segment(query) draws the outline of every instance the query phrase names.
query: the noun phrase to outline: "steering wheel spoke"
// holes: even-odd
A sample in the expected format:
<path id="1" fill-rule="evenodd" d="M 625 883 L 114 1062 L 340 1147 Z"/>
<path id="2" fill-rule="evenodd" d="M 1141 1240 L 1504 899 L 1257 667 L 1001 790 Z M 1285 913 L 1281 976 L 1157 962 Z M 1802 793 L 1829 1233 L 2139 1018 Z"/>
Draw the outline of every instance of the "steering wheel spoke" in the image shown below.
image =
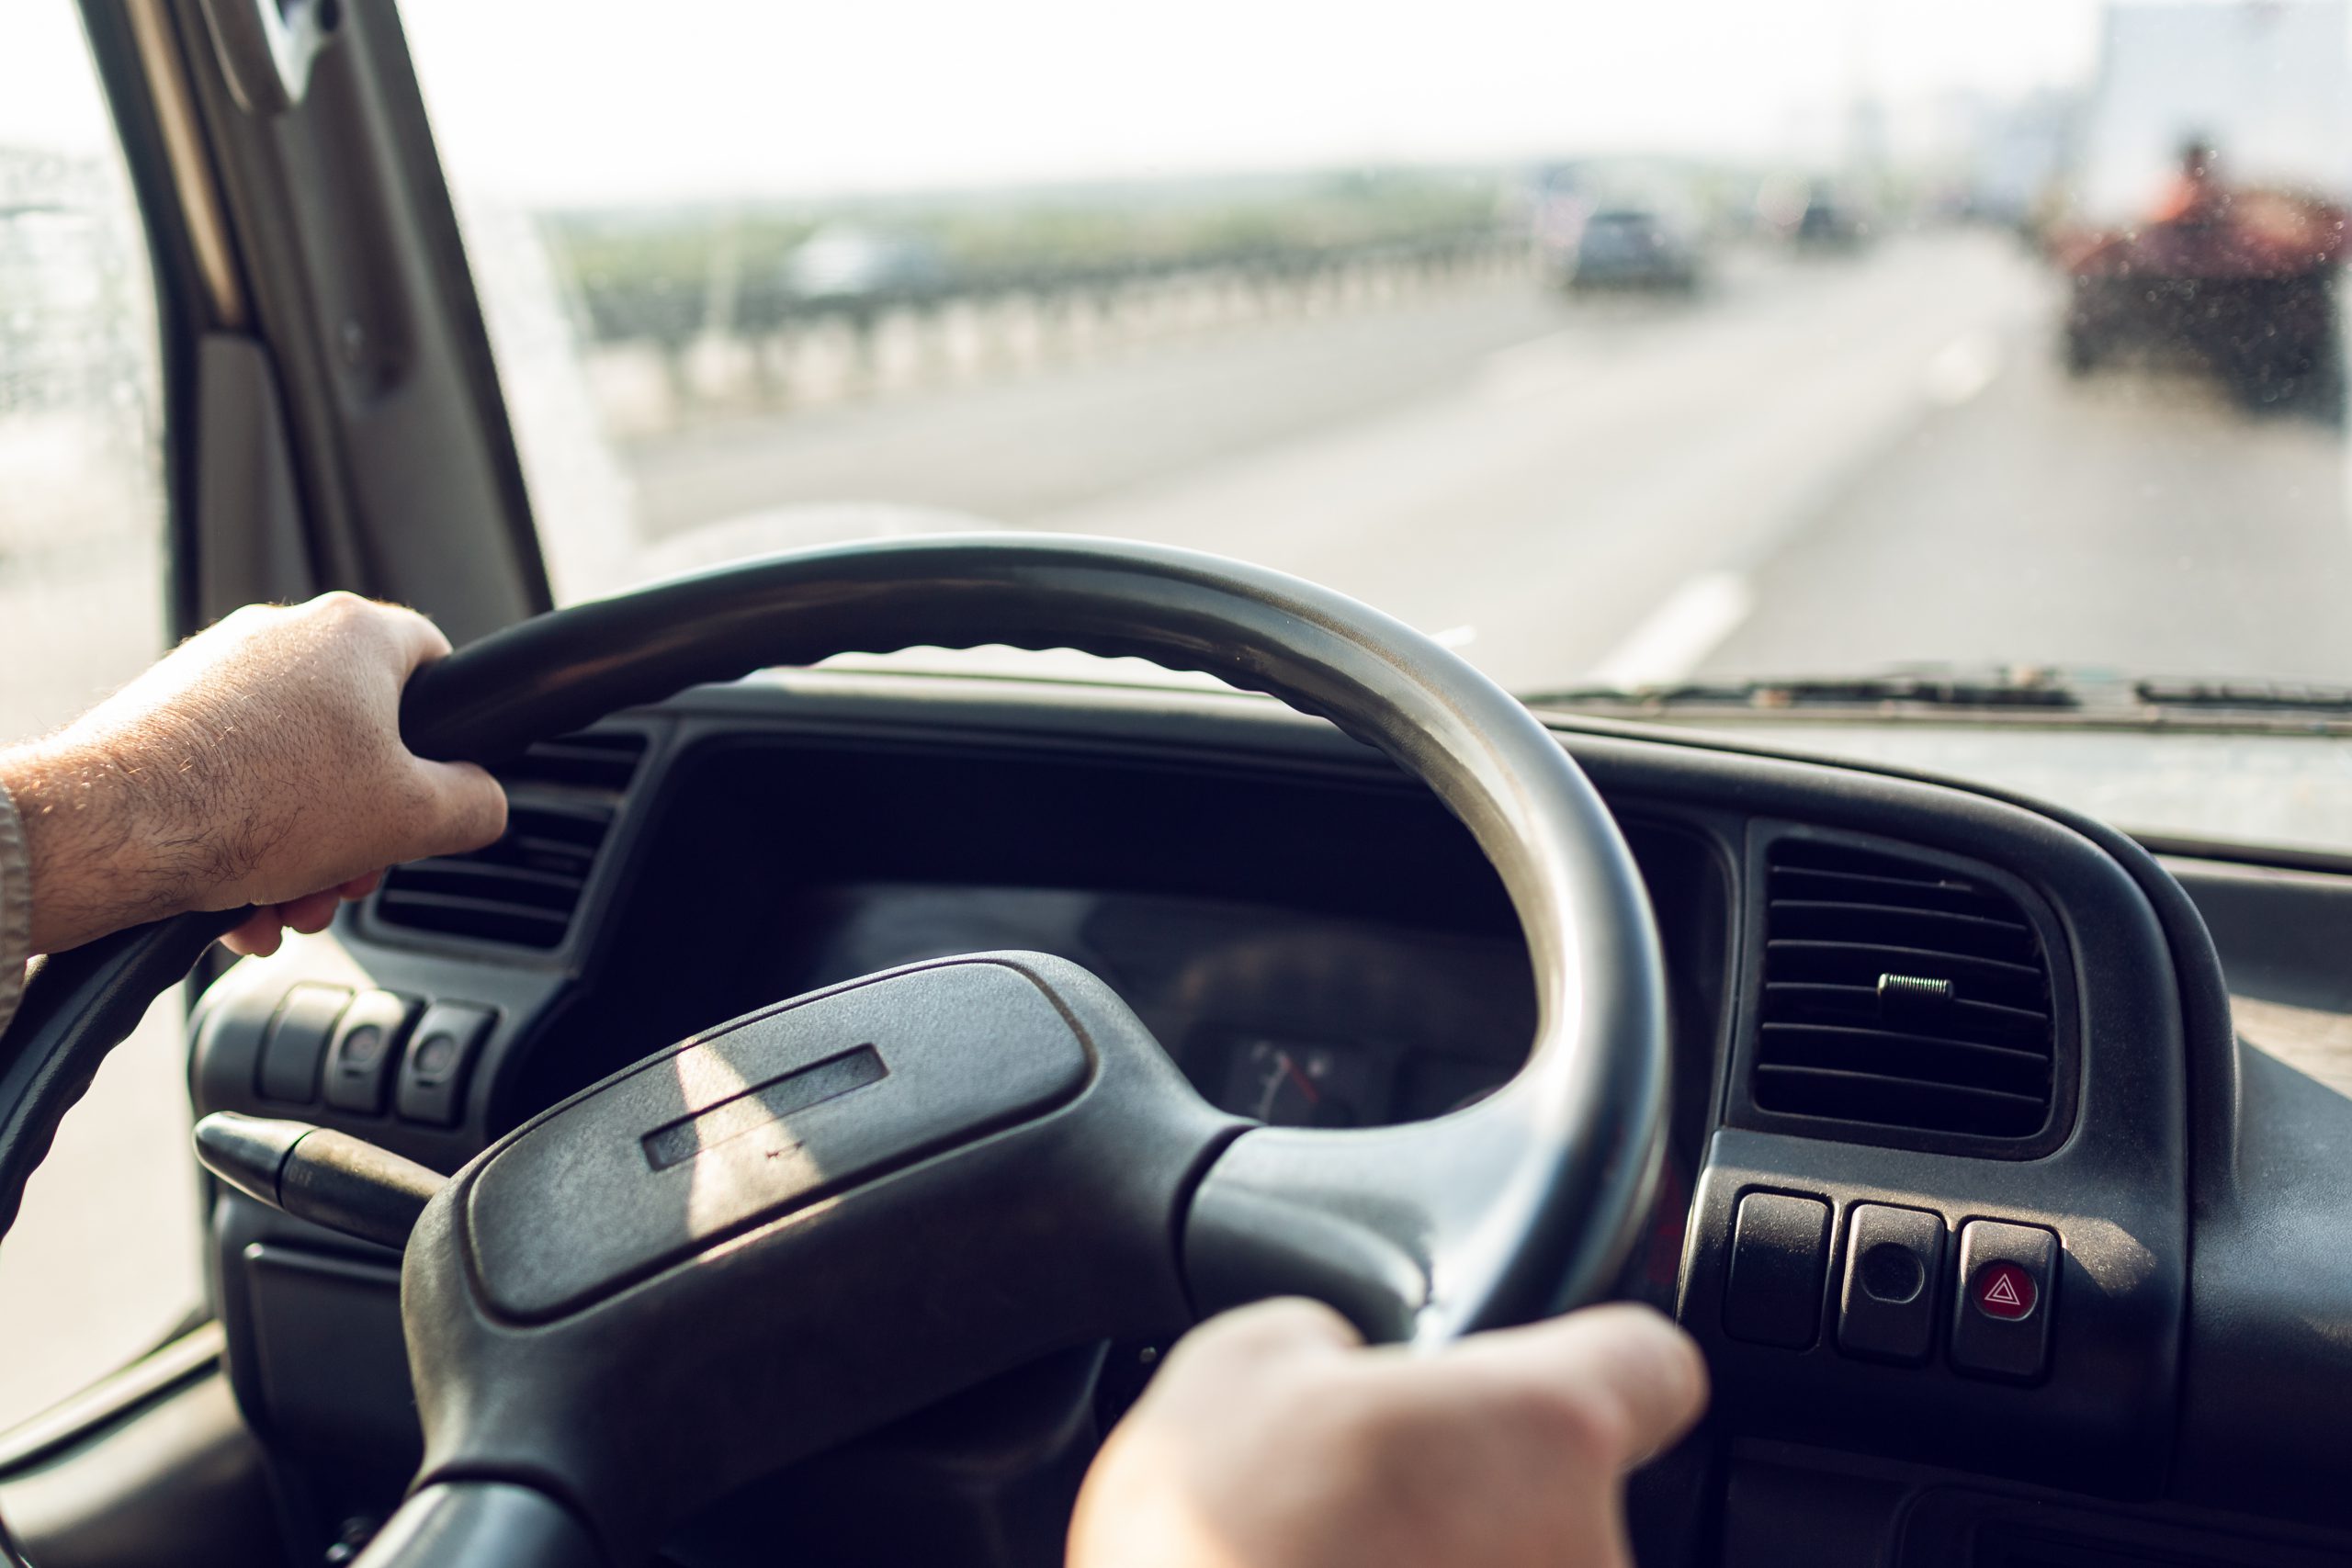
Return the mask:
<path id="1" fill-rule="evenodd" d="M 1203 1101 L 1117 997 L 1081 967 L 1039 953 L 989 953 L 888 971 L 762 1010 L 649 1058 L 526 1122 L 464 1172 L 427 1209 L 410 1245 L 403 1300 L 428 1442 L 426 1472 L 519 1474 L 600 1513 L 658 1473 L 657 1498 L 711 1493 L 819 1451 L 1047 1351 L 1088 1339 L 1170 1335 L 1191 1318 L 1172 1242 L 1196 1172 L 1240 1123 Z M 662 1419 L 614 1424 L 650 1388 L 662 1390 Z"/>
<path id="2" fill-rule="evenodd" d="M 1656 1123 L 1578 1115 L 1575 1101 L 1587 1091 L 1575 1053 L 1549 1036 L 1550 1021 L 1519 1077 L 1497 1091 L 1436 1120 L 1360 1130 L 1257 1128 L 1227 1145 L 1199 1185 L 1186 1220 L 1185 1265 L 1195 1304 L 1204 1313 L 1277 1294 L 1310 1295 L 1340 1309 L 1374 1340 L 1425 1344 L 1554 1313 L 1577 1303 L 1587 1282 L 1624 1253 L 1632 1225 L 1646 1213 L 1660 1146 Z M 1622 1206 L 1623 1231 L 1593 1224 L 1588 1194 L 1612 1179 L 1636 1184 Z M 1631 1038 L 1600 1044 L 1600 1056 L 1638 1062 L 1641 1032 L 1656 1024 L 1622 1004 L 1612 1023 Z"/>

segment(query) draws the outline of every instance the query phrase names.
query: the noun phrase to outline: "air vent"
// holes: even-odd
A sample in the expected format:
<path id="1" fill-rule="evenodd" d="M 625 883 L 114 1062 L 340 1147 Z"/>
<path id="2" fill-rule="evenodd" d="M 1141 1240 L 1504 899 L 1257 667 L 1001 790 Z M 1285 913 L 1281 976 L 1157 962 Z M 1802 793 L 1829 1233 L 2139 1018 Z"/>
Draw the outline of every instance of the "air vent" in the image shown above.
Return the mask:
<path id="1" fill-rule="evenodd" d="M 2045 1129 L 2052 1105 L 2056 1048 L 2051 970 L 2031 920 L 2015 899 L 1986 882 L 1926 861 L 1820 840 L 1790 837 L 1768 847 L 1763 984 L 1752 1076 L 1754 1103 L 1759 1111 L 1928 1133 L 2003 1140 L 2027 1140 Z"/>
<path id="2" fill-rule="evenodd" d="M 508 829 L 498 841 L 474 853 L 410 863 L 390 871 L 375 903 L 376 918 L 389 926 L 543 950 L 561 945 L 592 870 L 646 748 L 645 736 L 626 730 L 576 734 L 532 747 L 512 762 L 493 769 L 509 793 Z"/>

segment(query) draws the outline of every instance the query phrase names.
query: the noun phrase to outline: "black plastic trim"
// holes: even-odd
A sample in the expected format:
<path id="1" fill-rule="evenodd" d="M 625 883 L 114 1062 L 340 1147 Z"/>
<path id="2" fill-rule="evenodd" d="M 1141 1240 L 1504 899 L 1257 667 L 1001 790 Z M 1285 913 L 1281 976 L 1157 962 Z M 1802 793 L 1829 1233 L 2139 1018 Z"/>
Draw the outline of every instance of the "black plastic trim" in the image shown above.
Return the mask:
<path id="1" fill-rule="evenodd" d="M 2044 946 L 2081 968 L 2084 1064 L 2074 1136 L 2044 1160 L 1981 1160 L 1815 1138 L 1718 1145 L 1717 1156 L 1771 1187 L 1835 1194 L 1841 1216 L 1849 1201 L 1885 1201 L 1960 1218 L 1981 1213 L 2053 1224 L 2073 1242 L 2078 1221 L 2093 1224 L 2102 1270 L 2117 1259 L 2104 1239 L 2122 1231 L 2145 1244 L 2154 1268 L 2074 1327 L 2073 1304 L 2099 1302 L 2118 1276 L 2069 1291 L 2051 1383 L 2031 1391 L 1968 1384 L 1938 1367 L 1819 1366 L 1827 1350 L 1765 1352 L 1800 1365 L 1764 1377 L 1736 1345 L 1713 1355 L 1725 1430 L 1803 1432 L 1855 1450 L 1923 1453 L 1983 1472 L 2030 1473 L 2036 1461 L 2068 1485 L 2146 1496 L 2164 1488 L 2171 1451 L 2188 1252 L 2182 1156 L 2188 1123 L 2182 1063 L 2195 1064 L 2199 974 L 2219 980 L 2200 919 L 2178 920 L 2179 888 L 2141 852 L 2109 829 L 1973 786 L 1673 737 L 1553 727 L 1618 812 L 1695 828 L 1725 855 L 1743 854 L 1747 818 L 1815 822 L 1883 839 L 1914 859 L 1921 844 L 2032 872 L 2030 887 L 2066 934 Z M 695 690 L 642 715 L 674 726 L 674 740 L 650 761 L 621 837 L 633 842 L 663 795 L 669 766 L 691 745 L 722 737 L 785 736 L 849 746 L 1145 760 L 1175 768 L 1271 773 L 1385 794 L 1415 787 L 1378 754 L 1270 704 L 1246 697 L 840 674 L 820 671 Z M 621 849 L 582 922 L 589 944 L 610 926 L 598 913 L 628 888 L 633 851 Z M 1713 1239 L 1702 1193 L 1685 1267 L 1703 1267 Z M 2013 1421 L 2037 1434 L 2030 1448 L 2006 1457 L 1990 1436 Z M 2071 1354 L 2078 1333 L 2107 1344 L 2095 1372 Z"/>

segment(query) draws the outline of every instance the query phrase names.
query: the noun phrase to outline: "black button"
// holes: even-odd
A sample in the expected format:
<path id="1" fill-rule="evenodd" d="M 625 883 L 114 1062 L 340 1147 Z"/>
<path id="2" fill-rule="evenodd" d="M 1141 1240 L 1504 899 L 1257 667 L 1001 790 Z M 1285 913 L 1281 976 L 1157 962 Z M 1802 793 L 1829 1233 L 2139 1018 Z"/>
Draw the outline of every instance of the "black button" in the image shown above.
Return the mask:
<path id="1" fill-rule="evenodd" d="M 2054 1303 L 2059 1251 L 2056 1235 L 2044 1228 L 1979 1219 L 1962 1228 L 1951 1352 L 1953 1367 L 1965 1373 L 2019 1381 L 2035 1381 L 2046 1368 Z"/>
<path id="2" fill-rule="evenodd" d="M 1838 1344 L 1849 1355 L 1906 1362 L 1924 1360 L 1931 1348 L 1944 1229 L 1942 1218 L 1930 1213 L 1880 1204 L 1862 1204 L 1851 1211 L 1838 1319 Z"/>
<path id="3" fill-rule="evenodd" d="M 266 1100 L 308 1103 L 316 1100 L 322 1061 L 337 1020 L 353 997 L 349 988 L 305 982 L 292 986 L 273 1020 L 261 1052 L 256 1080 L 257 1091 Z"/>
<path id="4" fill-rule="evenodd" d="M 409 999 L 380 990 L 362 993 L 343 1014 L 329 1048 L 324 1069 L 324 1100 L 329 1106 L 371 1115 L 382 1113 L 391 1070 L 415 1005 Z"/>
<path id="5" fill-rule="evenodd" d="M 1724 1307 L 1724 1331 L 1735 1339 L 1799 1349 L 1811 1346 L 1816 1337 L 1827 1260 L 1830 1213 L 1827 1203 L 1816 1199 L 1773 1193 L 1750 1193 L 1741 1200 L 1736 1220 Z"/>
<path id="6" fill-rule="evenodd" d="M 476 1055 L 497 1015 L 492 1010 L 462 1002 L 436 1002 L 428 1007 L 414 1029 L 399 1073 L 396 1106 L 401 1119 L 452 1127 L 461 1120 L 464 1090 Z"/>

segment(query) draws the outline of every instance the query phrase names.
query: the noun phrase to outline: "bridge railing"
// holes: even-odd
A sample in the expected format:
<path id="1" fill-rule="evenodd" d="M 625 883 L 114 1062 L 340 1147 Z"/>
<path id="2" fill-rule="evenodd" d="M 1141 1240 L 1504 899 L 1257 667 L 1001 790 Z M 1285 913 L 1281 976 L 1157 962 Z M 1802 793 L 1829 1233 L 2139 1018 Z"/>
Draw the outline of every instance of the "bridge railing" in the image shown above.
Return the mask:
<path id="1" fill-rule="evenodd" d="M 1226 247 L 1168 256 L 954 267 L 850 291 L 816 295 L 797 290 L 784 269 L 689 280 L 654 278 L 579 287 L 574 306 L 592 385 L 609 430 L 619 435 L 652 434 L 712 414 L 770 413 L 1020 374 L 1036 367 L 1285 320 L 1369 309 L 1413 297 L 1521 278 L 1532 269 L 1525 242 L 1491 223 L 1369 242 Z"/>

